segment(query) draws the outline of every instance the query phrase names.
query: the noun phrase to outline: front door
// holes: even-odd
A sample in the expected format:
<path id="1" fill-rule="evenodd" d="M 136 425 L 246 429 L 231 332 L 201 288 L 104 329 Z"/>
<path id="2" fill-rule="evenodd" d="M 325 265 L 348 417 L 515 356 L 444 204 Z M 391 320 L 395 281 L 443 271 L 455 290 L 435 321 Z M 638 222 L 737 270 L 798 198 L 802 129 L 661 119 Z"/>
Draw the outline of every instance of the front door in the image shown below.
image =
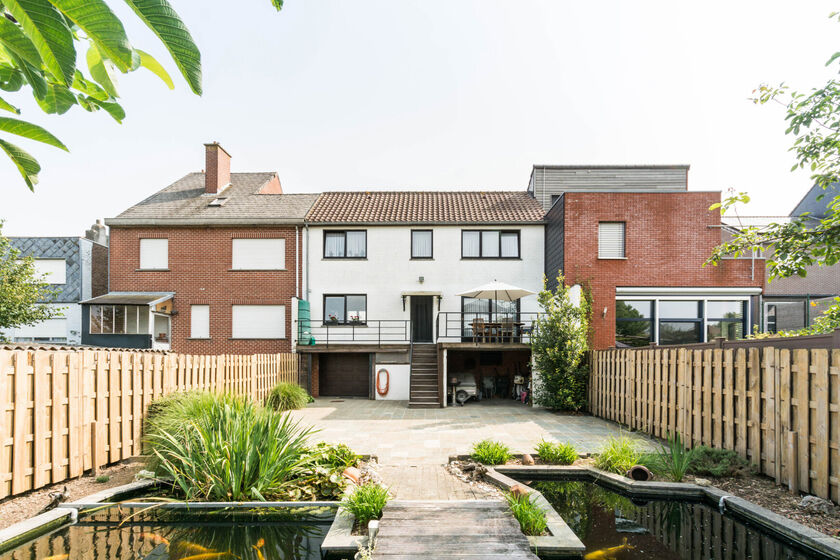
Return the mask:
<path id="1" fill-rule="evenodd" d="M 411 295 L 411 315 L 412 337 L 412 342 L 428 343 L 433 342 L 432 330 L 433 316 L 433 296 L 421 296 Z"/>

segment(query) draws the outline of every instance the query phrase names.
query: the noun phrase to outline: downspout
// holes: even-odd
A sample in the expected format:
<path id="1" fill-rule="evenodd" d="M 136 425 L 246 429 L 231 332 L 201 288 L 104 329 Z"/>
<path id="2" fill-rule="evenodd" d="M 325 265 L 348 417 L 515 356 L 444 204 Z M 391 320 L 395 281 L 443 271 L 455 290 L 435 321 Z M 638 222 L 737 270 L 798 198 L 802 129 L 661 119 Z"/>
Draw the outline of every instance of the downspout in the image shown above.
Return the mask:
<path id="1" fill-rule="evenodd" d="M 305 263 L 304 270 L 305 274 L 303 299 L 308 301 L 309 291 L 310 291 L 309 284 L 309 261 L 310 245 L 309 232 L 310 232 L 308 223 L 306 223 L 304 227 L 305 227 L 306 235 L 304 242 Z"/>
<path id="2" fill-rule="evenodd" d="M 295 265 L 298 269 L 295 273 L 295 284 L 296 288 L 295 295 L 296 298 L 300 299 L 300 276 L 304 273 L 300 269 L 301 261 L 300 263 L 299 248 L 299 226 L 295 225 Z"/>

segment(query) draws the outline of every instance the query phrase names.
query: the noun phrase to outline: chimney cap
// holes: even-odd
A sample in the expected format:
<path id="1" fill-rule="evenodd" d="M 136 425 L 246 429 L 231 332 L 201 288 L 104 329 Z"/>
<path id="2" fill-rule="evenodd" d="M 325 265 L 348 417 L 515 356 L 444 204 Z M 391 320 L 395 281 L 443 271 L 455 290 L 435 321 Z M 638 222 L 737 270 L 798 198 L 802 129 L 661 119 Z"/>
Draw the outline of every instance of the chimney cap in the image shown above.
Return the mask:
<path id="1" fill-rule="evenodd" d="M 207 147 L 216 147 L 221 150 L 230 157 L 232 157 L 230 153 L 222 147 L 218 141 L 212 141 L 214 142 L 205 143 L 204 146 Z"/>

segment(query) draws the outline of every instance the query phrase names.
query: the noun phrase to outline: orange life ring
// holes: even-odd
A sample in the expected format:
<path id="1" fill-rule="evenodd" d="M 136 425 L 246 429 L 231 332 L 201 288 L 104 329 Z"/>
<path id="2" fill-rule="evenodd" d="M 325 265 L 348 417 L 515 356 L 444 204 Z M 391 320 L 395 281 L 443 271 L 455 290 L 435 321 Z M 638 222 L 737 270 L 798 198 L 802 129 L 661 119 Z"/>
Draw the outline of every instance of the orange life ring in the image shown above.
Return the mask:
<path id="1" fill-rule="evenodd" d="M 379 395 L 384 397 L 388 394 L 389 388 L 390 376 L 388 370 L 382 368 L 377 372 L 376 383 L 376 388 Z M 385 377 L 385 385 L 384 389 L 380 386 L 381 375 L 384 371 Z"/>

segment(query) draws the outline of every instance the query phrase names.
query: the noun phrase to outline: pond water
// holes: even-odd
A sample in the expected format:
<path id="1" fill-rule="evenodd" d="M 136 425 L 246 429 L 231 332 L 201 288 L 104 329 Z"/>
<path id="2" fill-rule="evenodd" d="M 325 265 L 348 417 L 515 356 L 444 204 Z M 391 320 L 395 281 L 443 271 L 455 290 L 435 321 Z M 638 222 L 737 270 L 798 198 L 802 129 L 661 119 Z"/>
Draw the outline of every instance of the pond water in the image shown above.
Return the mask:
<path id="1" fill-rule="evenodd" d="M 632 560 L 698 559 L 723 560 L 748 559 L 759 560 L 815 559 L 820 557 L 798 549 L 730 516 L 722 515 L 715 509 L 700 503 L 666 500 L 638 501 L 589 482 L 569 481 L 531 482 L 530 486 L 540 491 L 586 546 L 586 559 L 591 560 Z"/>
<path id="2" fill-rule="evenodd" d="M 0 560 L 219 560 L 238 558 L 244 560 L 321 560 L 320 546 L 329 528 L 331 519 L 324 516 L 303 516 L 288 511 L 275 511 L 264 514 L 249 512 L 213 512 L 185 513 L 168 510 L 145 511 L 122 508 L 111 508 L 81 518 L 78 523 L 34 540 L 0 556 Z"/>

